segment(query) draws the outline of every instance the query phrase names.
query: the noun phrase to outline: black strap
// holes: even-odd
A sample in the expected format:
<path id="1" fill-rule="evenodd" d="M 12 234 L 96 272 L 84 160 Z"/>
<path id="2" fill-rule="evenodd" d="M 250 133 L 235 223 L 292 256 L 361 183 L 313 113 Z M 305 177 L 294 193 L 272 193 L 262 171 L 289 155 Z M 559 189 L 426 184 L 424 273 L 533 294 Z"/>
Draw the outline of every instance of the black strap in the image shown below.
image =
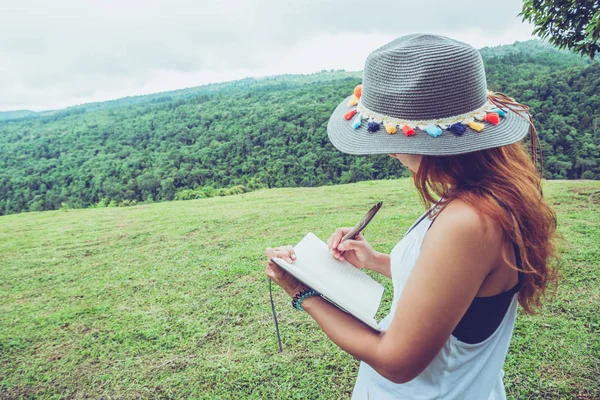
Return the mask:
<path id="1" fill-rule="evenodd" d="M 432 206 L 414 223 L 413 224 L 404 235 L 405 236 L 406 236 L 414 229 L 427 217 L 437 208 L 442 200 L 443 199 L 440 199 Z"/>
<path id="2" fill-rule="evenodd" d="M 279 350 L 280 354 L 282 351 L 282 347 L 280 333 L 274 304 L 272 292 L 272 280 L 268 278 L 269 283 L 270 299 L 273 317 L 274 319 L 276 330 L 278 342 Z"/>

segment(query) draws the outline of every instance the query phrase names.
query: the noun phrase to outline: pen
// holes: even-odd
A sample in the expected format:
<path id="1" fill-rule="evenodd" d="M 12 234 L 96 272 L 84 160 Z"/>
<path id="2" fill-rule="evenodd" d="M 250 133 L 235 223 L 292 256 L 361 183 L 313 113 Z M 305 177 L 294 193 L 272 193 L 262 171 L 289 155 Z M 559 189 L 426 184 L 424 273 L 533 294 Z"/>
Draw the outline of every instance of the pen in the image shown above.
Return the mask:
<path id="1" fill-rule="evenodd" d="M 346 240 L 351 240 L 355 239 L 358 234 L 364 230 L 364 229 L 370 222 L 381 207 L 383 203 L 379 202 L 374 206 L 373 206 L 357 224 L 345 235 L 344 235 L 340 241 L 340 244 Z"/>

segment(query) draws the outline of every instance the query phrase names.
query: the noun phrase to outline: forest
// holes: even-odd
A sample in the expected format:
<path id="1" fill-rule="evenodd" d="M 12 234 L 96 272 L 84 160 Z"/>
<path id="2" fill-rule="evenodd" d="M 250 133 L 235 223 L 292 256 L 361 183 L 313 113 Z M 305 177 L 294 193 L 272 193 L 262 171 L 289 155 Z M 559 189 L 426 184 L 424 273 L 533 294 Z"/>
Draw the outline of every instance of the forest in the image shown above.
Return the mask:
<path id="1" fill-rule="evenodd" d="M 286 75 L 259 79 L 249 78 L 237 81 L 73 107 L 56 111 L 34 112 L 25 110 L 0 113 L 0 215 L 20 212 L 130 204 L 231 194 L 268 187 L 315 186 L 400 177 L 407 174 L 397 161 L 387 156 L 358 157 L 345 155 L 334 149 L 327 139 L 326 126 L 330 114 L 340 100 L 346 97 L 361 80 L 361 72 L 324 71 L 310 75 Z M 530 41 L 480 50 L 485 62 L 489 89 L 503 92 L 530 106 L 541 139 L 544 165 L 544 177 L 548 179 L 600 179 L 600 64 L 538 41 Z"/>

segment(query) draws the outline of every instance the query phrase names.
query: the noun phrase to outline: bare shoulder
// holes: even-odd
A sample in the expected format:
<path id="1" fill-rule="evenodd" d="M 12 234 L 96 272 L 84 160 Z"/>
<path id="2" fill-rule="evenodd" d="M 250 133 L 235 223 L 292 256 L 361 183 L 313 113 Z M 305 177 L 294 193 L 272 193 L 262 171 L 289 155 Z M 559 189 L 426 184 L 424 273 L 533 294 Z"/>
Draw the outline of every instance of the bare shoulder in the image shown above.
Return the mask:
<path id="1" fill-rule="evenodd" d="M 500 224 L 489 217 L 481 213 L 473 206 L 461 200 L 454 200 L 447 205 L 437 216 L 434 223 L 431 228 L 431 231 L 458 239 L 467 239 L 472 242 L 477 242 L 481 244 L 488 243 L 493 243 L 500 245 L 502 241 L 503 233 Z"/>

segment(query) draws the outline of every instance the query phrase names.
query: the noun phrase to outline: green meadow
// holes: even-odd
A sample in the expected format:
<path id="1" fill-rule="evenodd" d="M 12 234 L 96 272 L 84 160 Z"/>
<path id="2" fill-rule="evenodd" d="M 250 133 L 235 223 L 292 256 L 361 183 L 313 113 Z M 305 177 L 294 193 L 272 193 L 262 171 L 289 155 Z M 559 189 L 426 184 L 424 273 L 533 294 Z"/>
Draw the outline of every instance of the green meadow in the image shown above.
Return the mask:
<path id="1" fill-rule="evenodd" d="M 384 206 L 365 234 L 377 250 L 389 251 L 423 210 L 409 178 L 313 188 L 271 189 L 233 196 L 115 208 L 105 208 L 27 213 L 0 217 L 0 399 L 31 398 L 58 399 L 99 398 L 107 399 L 160 398 L 237 399 L 241 398 L 338 399 L 350 397 L 359 362 L 337 348 L 307 315 L 293 310 L 283 290 L 273 287 L 282 335 L 283 353 L 279 353 L 269 301 L 268 283 L 265 276 L 265 247 L 297 243 L 309 230 L 325 240 L 335 227 L 351 225 L 375 202 L 384 201 Z M 511 399 L 600 399 L 600 181 L 547 181 L 544 186 L 546 196 L 557 211 L 561 241 L 560 285 L 537 316 L 520 315 L 505 366 L 507 390 Z M 388 312 L 392 295 L 391 283 L 377 277 L 386 287 L 379 318 Z"/>

